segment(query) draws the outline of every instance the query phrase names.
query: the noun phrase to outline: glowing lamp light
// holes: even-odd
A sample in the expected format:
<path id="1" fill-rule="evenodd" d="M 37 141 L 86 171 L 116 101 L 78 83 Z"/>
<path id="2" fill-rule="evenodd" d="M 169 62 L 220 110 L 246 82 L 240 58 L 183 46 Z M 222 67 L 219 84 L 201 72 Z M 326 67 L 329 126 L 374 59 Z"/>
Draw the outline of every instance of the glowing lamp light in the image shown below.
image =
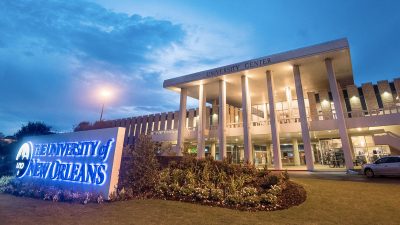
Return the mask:
<path id="1" fill-rule="evenodd" d="M 357 128 L 357 131 L 361 131 L 363 129 L 361 128 Z"/>
<path id="2" fill-rule="evenodd" d="M 100 120 L 98 121 L 102 121 L 104 109 L 105 101 L 110 98 L 112 94 L 109 90 L 105 89 L 103 89 L 102 91 L 101 89 L 100 95 L 102 99 L 103 102 L 100 116 Z"/>
<path id="3" fill-rule="evenodd" d="M 327 105 L 325 106 L 329 105 L 329 101 L 325 99 L 320 103 L 323 105 Z"/>
<path id="4" fill-rule="evenodd" d="M 111 96 L 111 92 L 109 90 L 105 90 L 105 89 L 100 92 L 101 97 L 105 98 L 109 98 Z"/>

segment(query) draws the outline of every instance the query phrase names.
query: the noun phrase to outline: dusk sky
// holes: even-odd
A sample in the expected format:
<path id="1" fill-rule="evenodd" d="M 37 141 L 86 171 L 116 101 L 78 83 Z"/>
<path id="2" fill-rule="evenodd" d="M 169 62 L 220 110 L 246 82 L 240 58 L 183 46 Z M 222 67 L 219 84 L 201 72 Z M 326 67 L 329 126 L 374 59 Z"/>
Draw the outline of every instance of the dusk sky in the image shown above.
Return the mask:
<path id="1" fill-rule="evenodd" d="M 83 1 L 79 0 L 49 1 L 34 0 L 30 1 L 2 0 L 0 5 L 0 132 L 10 136 L 29 121 L 42 121 L 53 127 L 53 131 L 71 131 L 73 126 L 82 121 L 94 122 L 99 119 L 102 102 L 99 97 L 99 91 L 105 87 L 113 92 L 113 97 L 106 104 L 104 119 L 115 119 L 179 109 L 179 94 L 161 88 L 163 80 L 211 68 L 345 37 L 349 40 L 355 80 L 357 84 L 400 77 L 400 1 L 296 1 L 228 1 L 155 1 L 113 0 Z M 197 101 L 189 100 L 189 106 L 195 107 Z"/>

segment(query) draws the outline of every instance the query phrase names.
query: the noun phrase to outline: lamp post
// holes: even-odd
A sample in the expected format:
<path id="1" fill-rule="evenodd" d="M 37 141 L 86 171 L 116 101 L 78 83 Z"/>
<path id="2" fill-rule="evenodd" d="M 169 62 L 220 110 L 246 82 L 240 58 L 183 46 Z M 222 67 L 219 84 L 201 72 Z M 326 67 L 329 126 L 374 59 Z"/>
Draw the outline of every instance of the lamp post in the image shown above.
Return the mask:
<path id="1" fill-rule="evenodd" d="M 101 111 L 100 120 L 99 120 L 101 123 L 103 114 L 104 108 L 104 100 L 103 102 Z"/>
<path id="2" fill-rule="evenodd" d="M 102 101 L 103 101 L 101 110 L 100 121 L 99 119 L 100 123 L 102 120 L 104 109 L 106 99 L 112 94 L 107 90 L 102 90 L 101 93 Z"/>

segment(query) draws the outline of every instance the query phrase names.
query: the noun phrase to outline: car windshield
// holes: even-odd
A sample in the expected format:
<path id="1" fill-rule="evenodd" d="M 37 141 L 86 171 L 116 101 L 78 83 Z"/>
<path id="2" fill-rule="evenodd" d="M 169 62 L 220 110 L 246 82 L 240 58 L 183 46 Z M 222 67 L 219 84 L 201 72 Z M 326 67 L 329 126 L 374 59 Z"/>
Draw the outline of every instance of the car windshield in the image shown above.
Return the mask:
<path id="1" fill-rule="evenodd" d="M 400 162 L 400 157 L 389 157 L 387 163 L 395 163 Z"/>
<path id="2" fill-rule="evenodd" d="M 389 157 L 384 157 L 386 158 L 382 158 L 376 161 L 375 164 L 378 164 L 387 163 L 389 159 Z"/>

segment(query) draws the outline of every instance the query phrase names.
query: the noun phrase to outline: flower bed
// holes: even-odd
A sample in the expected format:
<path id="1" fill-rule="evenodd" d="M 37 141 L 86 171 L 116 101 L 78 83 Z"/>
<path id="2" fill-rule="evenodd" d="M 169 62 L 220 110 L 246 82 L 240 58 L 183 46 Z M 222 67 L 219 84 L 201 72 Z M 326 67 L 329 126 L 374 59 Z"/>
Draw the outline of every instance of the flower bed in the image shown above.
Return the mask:
<path id="1" fill-rule="evenodd" d="M 181 201 L 251 211 L 263 210 L 267 211 L 288 208 L 294 205 L 298 205 L 305 201 L 306 193 L 303 187 L 289 180 L 287 172 L 273 173 L 265 169 L 257 170 L 253 165 L 241 165 L 231 164 L 226 161 L 216 161 L 211 158 L 207 158 L 199 160 L 192 156 L 185 156 L 177 162 L 173 161 L 161 168 L 156 157 L 155 147 L 150 137 L 141 136 L 136 143 L 134 148 L 128 149 L 125 153 L 125 157 L 120 170 L 120 178 L 117 191 L 109 196 L 110 201 L 127 200 L 137 198 L 156 198 Z M 11 177 L 1 177 L 0 182 L 0 191 L 20 196 L 33 197 L 53 201 L 79 202 L 85 204 L 91 202 L 103 203 L 104 196 L 100 193 L 78 192 L 28 183 L 23 183 Z"/>
<path id="2" fill-rule="evenodd" d="M 0 193 L 8 193 L 17 196 L 29 197 L 41 199 L 56 202 L 60 201 L 65 202 L 69 202 L 86 204 L 91 202 L 92 203 L 101 203 L 105 200 L 102 194 L 86 192 L 81 192 L 62 189 L 56 187 L 50 186 L 45 186 L 37 184 L 31 183 L 24 183 L 13 177 L 2 177 L 0 181 L 4 178 L 8 181 L 6 182 L 1 182 L 0 189 Z"/>
<path id="3" fill-rule="evenodd" d="M 283 209 L 295 205 L 301 204 L 306 198 L 306 192 L 302 187 L 290 181 L 286 172 L 278 174 L 274 174 L 264 170 L 258 170 L 249 165 L 247 166 L 235 165 L 224 162 L 215 161 L 210 158 L 200 160 L 190 157 L 186 157 L 178 164 L 172 164 L 160 172 L 159 181 L 155 187 L 154 197 L 165 199 L 199 203 L 208 205 L 254 211 L 255 210 L 270 210 Z"/>

